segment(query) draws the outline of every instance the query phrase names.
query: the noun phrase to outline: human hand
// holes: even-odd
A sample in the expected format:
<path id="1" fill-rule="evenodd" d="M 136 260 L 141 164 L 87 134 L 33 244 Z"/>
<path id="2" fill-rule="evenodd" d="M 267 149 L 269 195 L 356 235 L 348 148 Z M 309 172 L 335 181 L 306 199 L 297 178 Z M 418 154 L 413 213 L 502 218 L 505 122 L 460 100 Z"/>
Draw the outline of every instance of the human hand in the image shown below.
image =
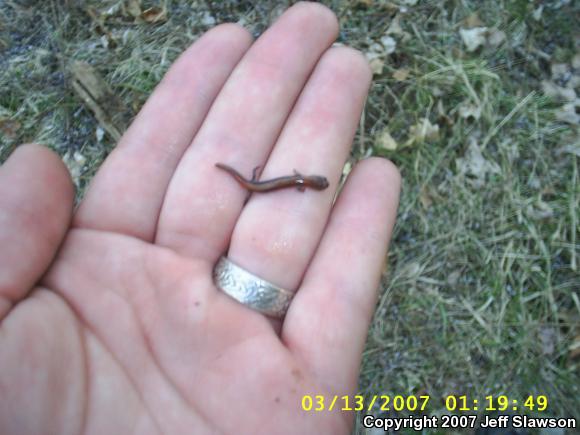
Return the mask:
<path id="1" fill-rule="evenodd" d="M 236 25 L 220 25 L 203 36 L 176 61 L 119 144 L 100 169 L 79 209 L 72 215 L 73 188 L 65 168 L 54 154 L 39 146 L 21 146 L 0 170 L 0 434 L 207 433 L 348 433 L 353 422 L 352 412 L 303 412 L 300 401 L 304 395 L 352 395 L 356 390 L 360 361 L 398 201 L 400 179 L 394 166 L 384 159 L 367 159 L 356 166 L 334 205 L 332 200 L 362 109 L 371 74 L 363 56 L 349 48 L 329 48 L 337 34 L 337 19 L 325 8 L 312 3 L 293 6 L 253 45 L 247 32 Z M 211 269 L 225 250 L 229 258 L 247 270 L 296 294 L 283 322 L 270 319 L 234 301 L 214 286 Z M 331 186 L 322 192 L 288 190 L 254 195 L 245 206 L 246 191 L 213 165 L 220 160 L 248 172 L 258 164 L 264 165 L 263 178 L 289 173 L 294 169 L 328 176 Z"/>

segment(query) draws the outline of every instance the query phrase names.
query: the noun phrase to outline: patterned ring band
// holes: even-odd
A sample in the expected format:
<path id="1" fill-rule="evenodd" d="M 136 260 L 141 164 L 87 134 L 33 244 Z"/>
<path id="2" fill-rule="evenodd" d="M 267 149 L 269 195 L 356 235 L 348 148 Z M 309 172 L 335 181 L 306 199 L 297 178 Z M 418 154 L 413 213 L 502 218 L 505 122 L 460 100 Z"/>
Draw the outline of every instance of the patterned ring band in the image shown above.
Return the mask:
<path id="1" fill-rule="evenodd" d="M 283 318 L 287 311 L 294 294 L 254 275 L 233 263 L 223 255 L 219 260 L 214 269 L 213 275 L 216 286 L 228 295 L 242 304 L 259 312 L 268 316 L 276 318 Z"/>

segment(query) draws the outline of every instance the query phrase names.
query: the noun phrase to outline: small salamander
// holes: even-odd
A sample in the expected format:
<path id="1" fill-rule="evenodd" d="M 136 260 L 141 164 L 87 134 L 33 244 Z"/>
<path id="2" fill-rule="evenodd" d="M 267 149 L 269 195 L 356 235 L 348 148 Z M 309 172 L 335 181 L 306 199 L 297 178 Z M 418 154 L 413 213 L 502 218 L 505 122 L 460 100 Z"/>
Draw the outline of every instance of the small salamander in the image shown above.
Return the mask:
<path id="1" fill-rule="evenodd" d="M 330 185 L 326 177 L 316 175 L 304 176 L 296 171 L 294 175 L 284 176 L 262 181 L 257 181 L 257 172 L 259 167 L 255 168 L 251 180 L 245 179 L 238 171 L 227 165 L 220 163 L 216 163 L 215 166 L 227 172 L 238 181 L 238 183 L 248 190 L 254 192 L 265 192 L 290 187 L 296 187 L 302 192 L 307 187 L 317 190 L 324 190 Z"/>

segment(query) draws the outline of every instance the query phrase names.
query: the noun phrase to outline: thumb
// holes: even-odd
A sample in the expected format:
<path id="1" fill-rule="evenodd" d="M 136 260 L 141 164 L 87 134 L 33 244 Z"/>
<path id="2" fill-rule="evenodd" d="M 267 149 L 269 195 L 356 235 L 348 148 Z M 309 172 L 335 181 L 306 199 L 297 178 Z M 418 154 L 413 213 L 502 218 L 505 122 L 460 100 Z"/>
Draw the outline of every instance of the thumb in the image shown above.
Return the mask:
<path id="1" fill-rule="evenodd" d="M 47 148 L 39 145 L 21 145 L 16 150 L 0 168 L 0 321 L 5 317 L 12 306 L 24 297 L 49 266 L 68 229 L 72 214 L 74 194 L 74 188 L 67 169 L 58 156 Z"/>

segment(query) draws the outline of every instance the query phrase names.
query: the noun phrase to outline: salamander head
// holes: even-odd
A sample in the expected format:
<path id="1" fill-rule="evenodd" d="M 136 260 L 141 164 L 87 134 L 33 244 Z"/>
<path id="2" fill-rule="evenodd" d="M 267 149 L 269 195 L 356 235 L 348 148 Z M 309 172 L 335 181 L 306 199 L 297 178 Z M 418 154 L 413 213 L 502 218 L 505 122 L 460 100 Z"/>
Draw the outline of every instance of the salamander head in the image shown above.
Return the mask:
<path id="1" fill-rule="evenodd" d="M 317 190 L 322 190 L 326 189 L 329 185 L 329 183 L 326 177 L 322 176 L 310 176 L 308 182 L 308 186 Z"/>

